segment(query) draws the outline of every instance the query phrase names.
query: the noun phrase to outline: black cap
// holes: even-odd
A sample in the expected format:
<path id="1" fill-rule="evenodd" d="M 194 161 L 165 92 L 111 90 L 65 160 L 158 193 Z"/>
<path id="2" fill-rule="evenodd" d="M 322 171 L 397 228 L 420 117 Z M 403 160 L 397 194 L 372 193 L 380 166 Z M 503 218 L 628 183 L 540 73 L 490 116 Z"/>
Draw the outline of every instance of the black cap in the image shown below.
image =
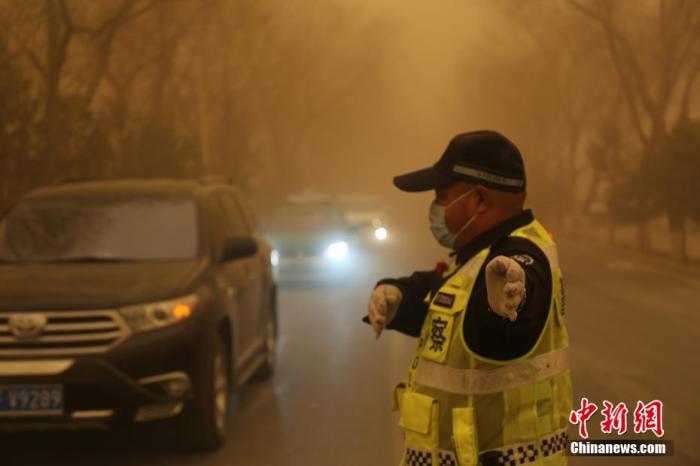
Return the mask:
<path id="1" fill-rule="evenodd" d="M 509 139 L 495 131 L 482 130 L 458 134 L 453 138 L 437 163 L 431 167 L 394 177 L 394 185 L 403 191 L 414 192 L 426 191 L 449 185 L 457 181 L 465 181 L 482 185 L 499 190 L 517 192 L 525 191 L 526 181 L 524 165 L 520 151 Z"/>

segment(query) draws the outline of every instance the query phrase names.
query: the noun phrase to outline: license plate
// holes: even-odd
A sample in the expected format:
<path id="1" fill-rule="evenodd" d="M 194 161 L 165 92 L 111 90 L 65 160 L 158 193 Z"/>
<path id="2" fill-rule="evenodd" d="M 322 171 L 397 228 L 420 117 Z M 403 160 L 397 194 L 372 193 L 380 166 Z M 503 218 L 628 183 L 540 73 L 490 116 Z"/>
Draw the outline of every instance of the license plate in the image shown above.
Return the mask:
<path id="1" fill-rule="evenodd" d="M 63 414 L 64 407 L 63 386 L 56 384 L 42 384 L 40 385 L 0 385 L 0 416 L 45 415 L 59 415 Z"/>

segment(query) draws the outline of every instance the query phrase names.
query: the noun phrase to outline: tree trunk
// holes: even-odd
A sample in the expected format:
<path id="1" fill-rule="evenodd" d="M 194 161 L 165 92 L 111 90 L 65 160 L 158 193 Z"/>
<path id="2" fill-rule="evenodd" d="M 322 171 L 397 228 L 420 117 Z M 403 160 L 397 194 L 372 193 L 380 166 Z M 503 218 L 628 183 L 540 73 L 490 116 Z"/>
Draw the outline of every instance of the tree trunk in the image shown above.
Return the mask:
<path id="1" fill-rule="evenodd" d="M 673 259 L 683 264 L 688 264 L 687 236 L 686 223 L 684 218 L 673 215 L 668 215 L 671 238 L 671 255 Z"/>
<path id="2" fill-rule="evenodd" d="M 639 220 L 637 227 L 637 244 L 639 251 L 646 254 L 651 252 L 650 238 L 648 220 Z"/>
<path id="3" fill-rule="evenodd" d="M 610 246 L 615 246 L 615 222 L 614 218 L 611 214 L 608 218 L 607 227 L 607 241 Z"/>
<path id="4" fill-rule="evenodd" d="M 195 71 L 196 89 L 196 107 L 199 126 L 199 138 L 200 146 L 201 168 L 202 174 L 207 175 L 214 173 L 212 169 L 211 150 L 211 131 L 207 98 L 205 92 L 201 67 Z"/>
<path id="5" fill-rule="evenodd" d="M 578 185 L 575 170 L 575 162 L 579 136 L 577 131 L 571 131 L 567 143 L 567 148 L 564 167 L 565 171 L 564 175 L 567 181 L 568 188 L 565 192 L 565 210 L 575 215 L 578 212 L 585 212 L 577 208 L 576 203 L 576 190 Z"/>
<path id="6" fill-rule="evenodd" d="M 57 174 L 55 169 L 58 165 L 56 158 L 58 153 L 57 148 L 60 133 L 59 126 L 59 85 L 60 75 L 57 61 L 59 36 L 60 30 L 58 9 L 55 0 L 45 0 L 45 11 L 47 23 L 46 66 L 45 112 L 46 124 L 46 181 L 51 181 Z"/>

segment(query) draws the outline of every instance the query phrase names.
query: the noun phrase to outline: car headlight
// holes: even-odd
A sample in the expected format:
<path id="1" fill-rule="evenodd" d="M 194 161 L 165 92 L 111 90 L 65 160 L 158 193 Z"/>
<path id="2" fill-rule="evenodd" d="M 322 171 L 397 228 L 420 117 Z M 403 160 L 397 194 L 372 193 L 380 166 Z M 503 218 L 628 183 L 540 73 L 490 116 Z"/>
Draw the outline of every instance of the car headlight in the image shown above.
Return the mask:
<path id="1" fill-rule="evenodd" d="M 171 300 L 124 307 L 118 310 L 131 329 L 135 332 L 142 332 L 171 325 L 185 320 L 191 316 L 194 311 L 199 300 L 196 295 L 189 295 L 184 297 Z"/>
<path id="2" fill-rule="evenodd" d="M 386 240 L 388 236 L 388 232 L 386 228 L 382 227 L 379 227 L 375 229 L 374 234 L 375 238 L 380 241 L 382 241 Z"/>
<path id="3" fill-rule="evenodd" d="M 335 260 L 340 260 L 346 257 L 348 253 L 349 249 L 348 244 L 344 241 L 335 242 L 330 244 L 326 250 L 325 255 L 329 258 Z"/>
<path id="4" fill-rule="evenodd" d="M 273 267 L 277 267 L 279 264 L 279 258 L 280 260 L 279 252 L 275 249 L 274 248 L 271 252 L 270 258 L 271 264 Z"/>

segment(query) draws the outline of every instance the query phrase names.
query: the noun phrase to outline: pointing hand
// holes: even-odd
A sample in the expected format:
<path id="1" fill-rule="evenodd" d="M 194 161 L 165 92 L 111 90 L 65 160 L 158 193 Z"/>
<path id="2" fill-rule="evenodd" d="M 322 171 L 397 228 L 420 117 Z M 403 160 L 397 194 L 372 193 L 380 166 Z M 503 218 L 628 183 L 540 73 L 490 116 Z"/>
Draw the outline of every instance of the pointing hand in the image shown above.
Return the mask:
<path id="1" fill-rule="evenodd" d="M 368 316 L 377 338 L 380 336 L 382 331 L 386 326 L 394 317 L 402 299 L 402 294 L 399 288 L 393 285 L 383 284 L 376 287 L 370 296 L 368 307 Z"/>
<path id="2" fill-rule="evenodd" d="M 511 321 L 515 321 L 517 317 L 517 309 L 524 300 L 526 295 L 525 284 L 525 272 L 519 263 L 513 259 L 505 256 L 496 256 L 487 264 L 485 274 L 489 306 L 494 313 L 507 318 Z"/>

